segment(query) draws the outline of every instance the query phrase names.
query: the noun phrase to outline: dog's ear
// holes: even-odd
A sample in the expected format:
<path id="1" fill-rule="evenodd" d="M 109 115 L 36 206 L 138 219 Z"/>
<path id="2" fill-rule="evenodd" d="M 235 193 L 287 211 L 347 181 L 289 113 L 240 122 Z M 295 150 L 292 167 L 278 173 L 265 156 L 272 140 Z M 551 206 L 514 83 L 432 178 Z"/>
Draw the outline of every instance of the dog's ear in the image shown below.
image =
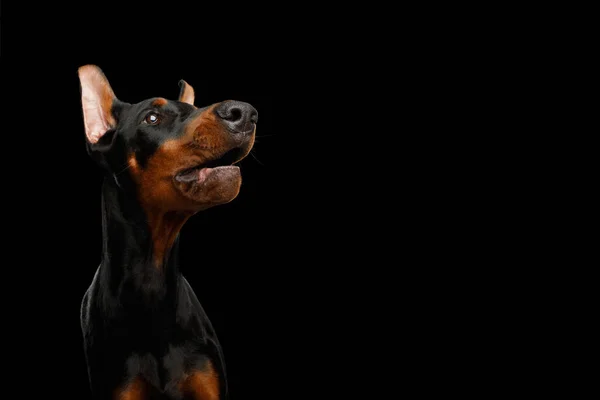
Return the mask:
<path id="1" fill-rule="evenodd" d="M 183 80 L 180 80 L 179 83 L 180 88 L 179 101 L 182 102 L 189 104 L 193 106 L 194 105 L 195 95 L 193 87 Z"/>
<path id="2" fill-rule="evenodd" d="M 96 65 L 86 65 L 79 68 L 78 72 L 80 83 L 82 106 L 86 138 L 90 144 L 96 144 L 104 135 L 108 131 L 116 126 L 116 121 L 112 111 L 113 104 L 116 100 L 115 95 L 107 79 L 102 71 Z"/>

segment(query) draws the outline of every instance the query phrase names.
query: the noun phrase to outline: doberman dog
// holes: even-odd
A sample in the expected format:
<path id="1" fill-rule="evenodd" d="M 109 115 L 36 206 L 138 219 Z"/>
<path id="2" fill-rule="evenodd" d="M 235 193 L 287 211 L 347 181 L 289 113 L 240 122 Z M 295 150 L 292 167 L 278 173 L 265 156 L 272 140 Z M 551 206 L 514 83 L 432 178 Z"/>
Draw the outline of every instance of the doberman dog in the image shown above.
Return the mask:
<path id="1" fill-rule="evenodd" d="M 229 100 L 201 108 L 194 106 L 194 89 L 184 80 L 179 81 L 179 97 L 177 101 L 156 97 L 132 105 L 116 97 L 104 73 L 96 65 L 85 65 L 78 69 L 87 152 L 104 173 L 101 194 L 103 247 L 100 264 L 81 304 L 81 324 L 89 382 L 94 399 L 146 400 L 162 399 L 220 400 L 229 398 L 223 353 L 214 329 L 190 285 L 178 269 L 178 248 L 179 232 L 187 220 L 197 212 L 234 200 L 241 189 L 241 173 L 237 163 L 249 153 L 254 143 L 258 111 L 248 103 Z"/>

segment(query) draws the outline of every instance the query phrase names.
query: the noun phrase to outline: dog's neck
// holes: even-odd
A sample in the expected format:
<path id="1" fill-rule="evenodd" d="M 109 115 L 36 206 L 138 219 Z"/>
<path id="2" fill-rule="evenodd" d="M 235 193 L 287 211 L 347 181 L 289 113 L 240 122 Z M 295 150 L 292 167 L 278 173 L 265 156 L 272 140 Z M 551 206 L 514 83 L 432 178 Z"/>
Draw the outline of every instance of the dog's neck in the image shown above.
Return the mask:
<path id="1" fill-rule="evenodd" d="M 143 208 L 135 196 L 125 194 L 113 179 L 106 178 L 102 186 L 102 235 L 103 241 L 101 265 L 109 272 L 112 283 L 116 285 L 129 277 L 133 284 L 141 289 L 151 290 L 153 286 L 165 286 L 168 280 L 177 276 L 178 235 L 181 228 L 189 216 L 181 213 L 152 211 Z"/>

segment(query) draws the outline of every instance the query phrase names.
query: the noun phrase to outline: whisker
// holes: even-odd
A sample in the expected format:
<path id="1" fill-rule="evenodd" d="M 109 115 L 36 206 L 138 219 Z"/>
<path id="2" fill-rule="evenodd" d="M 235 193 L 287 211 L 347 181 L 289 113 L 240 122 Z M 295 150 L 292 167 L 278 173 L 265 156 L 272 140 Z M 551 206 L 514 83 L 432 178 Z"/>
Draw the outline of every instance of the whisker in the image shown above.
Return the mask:
<path id="1" fill-rule="evenodd" d="M 262 166 L 265 166 L 256 156 L 254 153 L 254 149 L 252 149 L 249 154 Z"/>
<path id="2" fill-rule="evenodd" d="M 126 163 L 126 167 L 124 168 L 120 171 L 114 174 L 117 176 L 124 172 L 132 166 L 128 163 Z"/>

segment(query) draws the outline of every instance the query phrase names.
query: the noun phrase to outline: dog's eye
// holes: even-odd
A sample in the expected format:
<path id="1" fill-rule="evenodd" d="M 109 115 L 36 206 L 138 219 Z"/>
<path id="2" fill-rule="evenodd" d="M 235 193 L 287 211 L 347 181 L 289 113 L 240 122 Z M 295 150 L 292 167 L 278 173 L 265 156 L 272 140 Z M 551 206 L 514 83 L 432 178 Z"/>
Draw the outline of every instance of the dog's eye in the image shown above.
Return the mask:
<path id="1" fill-rule="evenodd" d="M 154 125 L 158 124 L 160 121 L 160 117 L 155 113 L 151 112 L 146 116 L 144 120 L 147 124 Z"/>

